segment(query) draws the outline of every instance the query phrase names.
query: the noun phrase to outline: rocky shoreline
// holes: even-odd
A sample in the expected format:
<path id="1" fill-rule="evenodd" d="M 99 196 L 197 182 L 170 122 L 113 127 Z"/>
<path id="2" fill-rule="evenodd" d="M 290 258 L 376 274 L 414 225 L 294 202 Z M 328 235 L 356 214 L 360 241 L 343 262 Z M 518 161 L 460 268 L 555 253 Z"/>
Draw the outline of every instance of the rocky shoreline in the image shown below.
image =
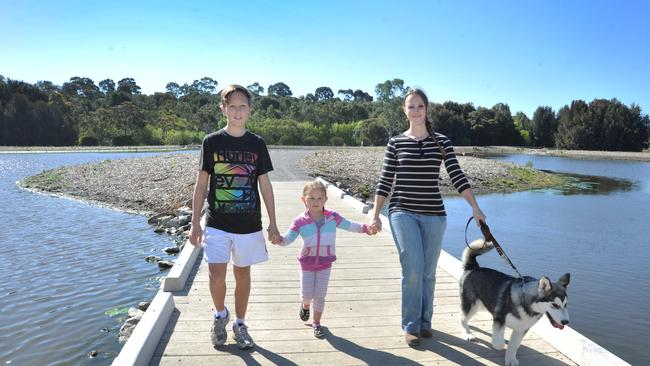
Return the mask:
<path id="1" fill-rule="evenodd" d="M 166 154 L 147 157 L 111 160 L 57 168 L 23 179 L 19 184 L 25 188 L 52 194 L 70 197 L 131 212 L 143 213 L 150 217 L 162 214 L 173 214 L 174 210 L 184 206 L 190 206 L 198 163 L 198 153 Z M 282 151 L 282 159 L 272 160 L 276 170 L 270 174 L 272 181 L 287 180 L 278 175 L 287 170 L 287 156 L 293 156 L 296 163 L 290 169 L 303 171 L 302 177 L 306 178 L 320 176 L 363 200 L 371 200 L 374 194 L 374 187 L 380 171 L 383 158 L 383 149 L 368 148 L 364 149 L 329 149 L 325 150 L 305 149 L 271 149 L 271 157 Z M 551 174 L 513 164 L 467 156 L 459 155 L 459 162 L 470 180 L 476 193 L 510 192 L 555 186 L 562 183 L 561 178 Z M 444 173 L 440 187 L 445 195 L 456 194 Z"/>

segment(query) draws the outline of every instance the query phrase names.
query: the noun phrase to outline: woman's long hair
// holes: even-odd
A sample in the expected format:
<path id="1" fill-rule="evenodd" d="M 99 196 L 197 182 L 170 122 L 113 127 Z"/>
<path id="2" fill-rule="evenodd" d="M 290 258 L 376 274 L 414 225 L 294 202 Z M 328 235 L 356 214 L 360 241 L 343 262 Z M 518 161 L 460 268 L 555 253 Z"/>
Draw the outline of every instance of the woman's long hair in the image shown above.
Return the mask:
<path id="1" fill-rule="evenodd" d="M 438 147 L 444 161 L 445 157 L 446 159 L 446 154 L 445 150 L 440 143 L 436 137 L 431 122 L 428 118 L 428 107 L 429 105 L 428 98 L 423 90 L 417 87 L 413 87 L 415 88 L 410 88 L 404 97 L 404 107 L 406 102 L 406 98 L 411 95 L 417 95 L 421 97 L 425 105 L 426 110 L 425 115 L 425 125 L 428 132 Z"/>

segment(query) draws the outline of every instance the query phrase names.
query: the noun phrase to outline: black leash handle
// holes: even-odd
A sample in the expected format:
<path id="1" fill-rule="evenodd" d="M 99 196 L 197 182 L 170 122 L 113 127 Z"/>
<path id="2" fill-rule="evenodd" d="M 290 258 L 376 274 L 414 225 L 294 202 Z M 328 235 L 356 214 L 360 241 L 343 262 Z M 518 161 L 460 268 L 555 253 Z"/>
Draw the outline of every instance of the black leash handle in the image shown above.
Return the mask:
<path id="1" fill-rule="evenodd" d="M 479 225 L 482 233 L 486 242 L 492 242 L 497 252 L 502 259 L 518 274 L 519 278 L 524 278 L 506 254 L 504 250 L 491 233 L 489 228 L 487 224 L 483 221 L 479 219 Z M 471 249 L 469 246 L 467 239 L 467 232 L 470 222 L 475 219 L 472 215 L 466 223 L 465 234 L 465 238 L 466 246 Z"/>

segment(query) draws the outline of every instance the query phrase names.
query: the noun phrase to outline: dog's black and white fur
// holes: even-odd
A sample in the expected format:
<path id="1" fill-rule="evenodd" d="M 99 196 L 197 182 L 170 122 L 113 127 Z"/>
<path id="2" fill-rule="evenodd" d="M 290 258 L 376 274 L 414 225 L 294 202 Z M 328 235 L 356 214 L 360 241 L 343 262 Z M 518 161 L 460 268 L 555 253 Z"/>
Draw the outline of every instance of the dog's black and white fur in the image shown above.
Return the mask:
<path id="1" fill-rule="evenodd" d="M 554 327 L 561 329 L 569 322 L 569 315 L 567 309 L 567 289 L 570 279 L 570 274 L 566 273 L 556 282 L 551 282 L 548 277 L 541 277 L 539 280 L 531 277 L 517 278 L 492 269 L 480 267 L 475 258 L 487 252 L 493 248 L 492 244 L 481 239 L 473 242 L 464 250 L 462 263 L 464 271 L 460 281 L 461 317 L 461 331 L 464 338 L 471 341 L 476 340 L 468 325 L 469 320 L 474 316 L 479 309 L 484 308 L 493 315 L 492 344 L 495 349 L 500 350 L 505 349 L 504 332 L 507 325 L 512 331 L 505 357 L 505 365 L 510 366 L 517 366 L 516 352 L 528 330 L 545 314 Z"/>

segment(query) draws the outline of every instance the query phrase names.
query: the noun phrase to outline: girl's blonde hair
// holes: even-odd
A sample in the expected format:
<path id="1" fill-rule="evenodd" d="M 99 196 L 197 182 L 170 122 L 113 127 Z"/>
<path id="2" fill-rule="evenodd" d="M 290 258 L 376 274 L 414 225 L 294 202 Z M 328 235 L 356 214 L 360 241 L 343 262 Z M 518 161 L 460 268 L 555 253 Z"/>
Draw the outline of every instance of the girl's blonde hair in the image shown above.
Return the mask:
<path id="1" fill-rule="evenodd" d="M 304 197 L 306 197 L 310 191 L 315 189 L 320 190 L 323 192 L 325 197 L 327 197 L 327 189 L 325 185 L 321 182 L 317 180 L 313 181 L 305 184 L 302 195 Z"/>

